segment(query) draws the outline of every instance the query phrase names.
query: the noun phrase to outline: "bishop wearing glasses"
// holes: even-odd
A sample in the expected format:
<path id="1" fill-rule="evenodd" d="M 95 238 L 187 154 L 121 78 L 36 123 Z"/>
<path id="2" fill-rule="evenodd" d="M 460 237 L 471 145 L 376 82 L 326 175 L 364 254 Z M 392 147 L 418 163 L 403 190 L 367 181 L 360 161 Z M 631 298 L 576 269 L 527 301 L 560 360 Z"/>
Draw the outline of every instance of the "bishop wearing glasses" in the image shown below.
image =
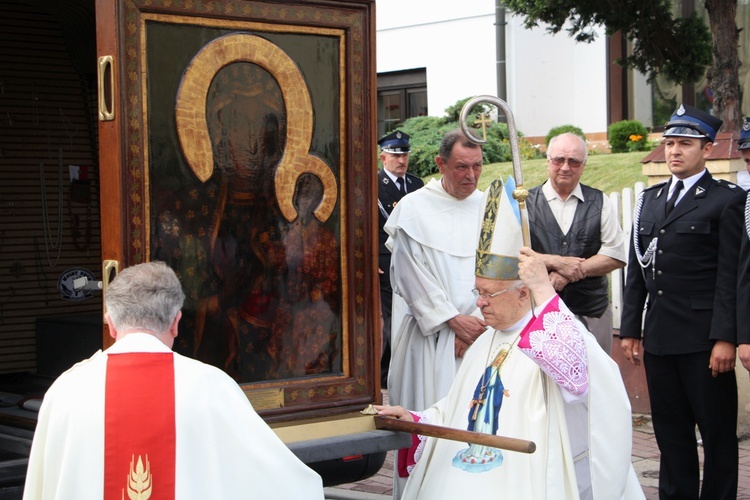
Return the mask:
<path id="1" fill-rule="evenodd" d="M 610 355 L 612 346 L 612 312 L 609 297 L 608 274 L 612 271 L 624 267 L 627 260 L 624 235 L 609 199 L 599 190 L 580 183 L 587 159 L 587 143 L 579 136 L 571 132 L 552 137 L 547 150 L 549 180 L 540 186 L 530 189 L 527 204 L 532 248 L 541 254 L 555 289 L 570 309 L 595 336 L 600 346 Z"/>
<path id="2" fill-rule="evenodd" d="M 516 499 L 554 500 L 644 499 L 643 493 L 631 463 L 632 426 L 630 406 L 617 364 L 599 348 L 594 338 L 574 316 L 553 289 L 543 262 L 533 250 L 522 246 L 521 226 L 508 190 L 496 179 L 484 196 L 474 280 L 476 304 L 489 327 L 469 349 L 446 396 L 427 409 L 408 410 L 401 406 L 375 406 L 380 414 L 412 421 L 534 441 L 537 450 L 529 454 L 464 442 L 413 435 L 410 449 L 399 450 L 397 466 L 400 476 L 408 476 L 402 500 L 431 500 L 496 497 Z"/>

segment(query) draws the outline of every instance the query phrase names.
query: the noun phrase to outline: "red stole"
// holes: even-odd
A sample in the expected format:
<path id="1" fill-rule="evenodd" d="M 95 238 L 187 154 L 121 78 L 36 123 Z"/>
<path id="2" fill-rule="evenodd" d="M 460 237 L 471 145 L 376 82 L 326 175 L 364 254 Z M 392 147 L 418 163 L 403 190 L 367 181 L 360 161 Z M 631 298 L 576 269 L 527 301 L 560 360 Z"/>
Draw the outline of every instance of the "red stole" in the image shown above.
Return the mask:
<path id="1" fill-rule="evenodd" d="M 175 500 L 175 451 L 176 445 L 175 418 L 174 357 L 171 353 L 128 353 L 108 355 L 105 390 L 104 500 L 136 499 L 141 500 Z"/>

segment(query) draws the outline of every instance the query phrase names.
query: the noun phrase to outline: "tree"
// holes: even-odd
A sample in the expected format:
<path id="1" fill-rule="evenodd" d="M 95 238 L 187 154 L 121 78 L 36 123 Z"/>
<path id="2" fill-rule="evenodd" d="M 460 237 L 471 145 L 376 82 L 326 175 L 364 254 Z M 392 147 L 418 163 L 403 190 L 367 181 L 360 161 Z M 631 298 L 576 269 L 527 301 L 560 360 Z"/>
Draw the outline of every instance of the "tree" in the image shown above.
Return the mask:
<path id="1" fill-rule="evenodd" d="M 500 0 L 509 10 L 525 17 L 525 27 L 530 28 L 541 22 L 548 23 L 548 32 L 557 33 L 564 29 L 579 42 L 590 42 L 596 38 L 595 26 L 604 26 L 607 36 L 621 31 L 633 45 L 632 54 L 617 62 L 625 66 L 635 68 L 653 79 L 657 73 L 676 83 L 684 84 L 698 81 L 708 66 L 707 81 L 714 94 L 713 110 L 724 122 L 722 131 L 738 131 L 741 123 L 738 46 L 739 34 L 735 20 L 738 0 L 704 0 L 709 19 L 710 31 L 696 14 L 684 18 L 672 16 L 671 0 Z"/>

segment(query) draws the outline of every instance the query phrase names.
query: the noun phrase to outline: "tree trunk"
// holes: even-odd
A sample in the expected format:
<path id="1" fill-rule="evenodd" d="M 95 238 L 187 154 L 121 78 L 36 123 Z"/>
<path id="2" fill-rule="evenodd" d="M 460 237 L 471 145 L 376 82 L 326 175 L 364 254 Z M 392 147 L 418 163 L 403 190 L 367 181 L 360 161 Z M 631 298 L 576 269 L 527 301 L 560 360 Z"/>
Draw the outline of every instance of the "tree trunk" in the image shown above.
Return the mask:
<path id="1" fill-rule="evenodd" d="M 713 62 L 707 74 L 708 84 L 714 94 L 713 107 L 714 114 L 724 121 L 721 131 L 730 132 L 739 131 L 742 120 L 740 101 L 739 68 L 738 47 L 739 32 L 736 25 L 737 0 L 706 0 L 706 4 L 713 41 L 712 51 L 713 57 Z"/>

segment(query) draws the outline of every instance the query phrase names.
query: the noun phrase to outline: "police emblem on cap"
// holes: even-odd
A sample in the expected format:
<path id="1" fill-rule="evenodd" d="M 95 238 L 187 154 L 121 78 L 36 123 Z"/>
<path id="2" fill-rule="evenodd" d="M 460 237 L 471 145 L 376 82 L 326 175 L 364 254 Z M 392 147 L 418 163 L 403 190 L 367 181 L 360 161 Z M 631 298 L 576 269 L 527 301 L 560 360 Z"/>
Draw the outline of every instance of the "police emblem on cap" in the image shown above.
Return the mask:
<path id="1" fill-rule="evenodd" d="M 382 152 L 394 154 L 407 154 L 411 152 L 409 141 L 410 136 L 400 130 L 396 130 L 378 140 Z"/>
<path id="2" fill-rule="evenodd" d="M 714 142 L 717 134 L 723 123 L 721 119 L 713 116 L 708 112 L 688 105 L 680 104 L 665 126 L 663 137 L 681 137 L 704 138 Z"/>
<path id="3" fill-rule="evenodd" d="M 748 132 L 746 131 L 750 131 L 750 121 L 746 120 L 743 124 L 742 126 L 742 130 Z"/>

